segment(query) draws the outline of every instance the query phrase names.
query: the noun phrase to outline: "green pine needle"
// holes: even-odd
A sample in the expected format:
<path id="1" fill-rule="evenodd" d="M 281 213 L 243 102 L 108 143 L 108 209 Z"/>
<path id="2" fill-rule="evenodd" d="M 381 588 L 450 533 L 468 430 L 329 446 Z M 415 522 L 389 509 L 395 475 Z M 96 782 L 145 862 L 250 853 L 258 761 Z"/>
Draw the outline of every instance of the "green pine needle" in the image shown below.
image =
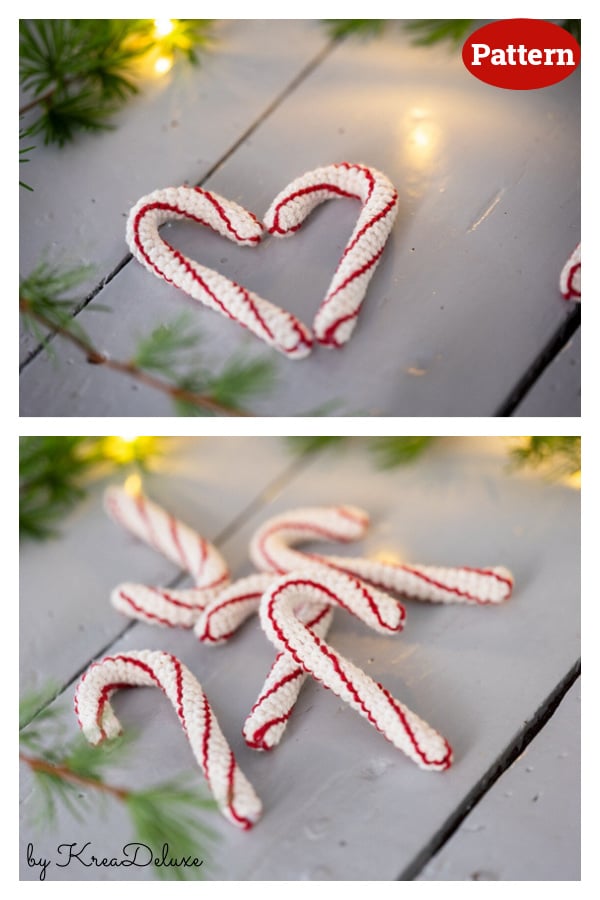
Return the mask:
<path id="1" fill-rule="evenodd" d="M 377 437 L 370 439 L 369 446 L 378 467 L 382 469 L 390 469 L 412 461 L 422 454 L 433 438 L 426 436 L 416 436 L 404 437 Z"/>
<path id="2" fill-rule="evenodd" d="M 541 470 L 549 479 L 557 479 L 579 473 L 581 469 L 581 436 L 532 436 L 524 439 L 523 446 L 516 448 L 512 451 L 512 459 L 514 464 L 519 467 L 527 466 Z"/>
<path id="3" fill-rule="evenodd" d="M 44 319 L 50 327 L 66 330 L 82 340 L 89 342 L 87 335 L 73 317 L 81 301 L 81 297 L 66 298 L 73 289 L 80 286 L 93 272 L 93 266 L 81 265 L 70 267 L 56 265 L 42 259 L 30 274 L 20 279 L 20 310 L 24 328 L 40 341 L 44 341 L 47 336 L 34 316 L 38 315 Z M 53 352 L 49 343 L 46 347 L 48 353 Z M 102 311 L 102 307 L 94 306 L 95 311 Z"/>
<path id="4" fill-rule="evenodd" d="M 194 784 L 190 786 L 188 779 L 181 779 L 144 790 L 130 793 L 125 801 L 136 831 L 136 840 L 152 848 L 155 857 L 160 855 L 163 845 L 168 845 L 170 856 L 174 858 L 189 857 L 201 860 L 203 865 L 186 867 L 182 866 L 175 867 L 155 866 L 155 872 L 159 878 L 182 880 L 203 879 L 207 874 L 209 848 L 216 839 L 216 834 L 198 815 L 199 811 L 212 812 L 217 808 L 215 801 L 209 798 Z"/>
<path id="5" fill-rule="evenodd" d="M 338 445 L 349 439 L 344 436 L 320 436 L 294 436 L 287 438 L 287 442 L 293 451 L 301 455 L 310 455 L 318 452 L 333 445 Z"/>
<path id="6" fill-rule="evenodd" d="M 429 46 L 443 42 L 449 42 L 455 48 L 459 47 L 463 42 L 474 24 L 474 20 L 469 20 L 454 19 L 450 20 L 428 19 L 422 20 L 417 19 L 404 22 L 404 28 L 412 35 L 414 45 Z"/>
<path id="7" fill-rule="evenodd" d="M 187 363 L 186 355 L 197 349 L 201 339 L 200 335 L 192 326 L 192 320 L 189 313 L 185 313 L 169 323 L 160 325 L 139 341 L 132 362 L 136 366 L 145 370 L 159 372 L 171 378 L 175 377 L 180 366 Z"/>
<path id="8" fill-rule="evenodd" d="M 177 387 L 206 398 L 227 408 L 241 410 L 245 401 L 258 394 L 270 390 L 274 383 L 275 369 L 270 359 L 260 359 L 247 361 L 243 356 L 233 358 L 218 375 L 214 376 L 202 369 L 191 370 L 177 379 Z M 175 398 L 174 403 L 177 414 L 183 416 L 209 416 L 214 415 L 211 410 L 181 398 Z"/>
<path id="9" fill-rule="evenodd" d="M 96 461 L 94 455 L 89 452 L 95 439 L 75 436 L 30 436 L 20 438 L 20 498 L 19 525 L 21 537 L 43 539 L 55 534 L 55 524 L 84 494 L 82 479 Z"/>
<path id="10" fill-rule="evenodd" d="M 374 19 L 362 20 L 342 20 L 332 19 L 323 21 L 328 29 L 330 36 L 335 39 L 358 36 L 367 38 L 377 36 L 383 33 L 387 23 L 386 20 L 378 20 Z"/>
<path id="11" fill-rule="evenodd" d="M 53 699 L 57 696 L 58 690 L 58 686 L 52 683 L 47 683 L 41 689 L 29 691 L 19 700 L 19 730 L 23 729 L 32 722 L 35 716 L 36 722 L 36 727 L 40 724 L 55 720 L 58 713 L 58 709 L 50 704 Z"/>
<path id="12" fill-rule="evenodd" d="M 270 390 L 274 384 L 275 372 L 273 364 L 270 359 L 260 359 L 248 360 L 240 355 L 231 359 L 217 377 L 211 379 L 207 386 L 207 392 L 213 400 L 225 406 L 240 406 L 248 399 L 260 393 Z"/>
<path id="13" fill-rule="evenodd" d="M 211 36 L 211 20 L 173 20 L 173 30 L 163 38 L 156 34 L 153 19 L 62 19 L 58 20 L 21 20 L 20 25 L 20 85 L 32 98 L 23 111 L 35 110 L 35 117 L 30 127 L 31 133 L 41 133 L 46 144 L 54 142 L 61 146 L 70 141 L 81 131 L 96 132 L 112 127 L 111 119 L 127 100 L 138 91 L 136 64 L 151 48 L 158 48 L 162 54 L 183 55 L 191 62 L 198 62 L 197 50 L 208 47 Z"/>

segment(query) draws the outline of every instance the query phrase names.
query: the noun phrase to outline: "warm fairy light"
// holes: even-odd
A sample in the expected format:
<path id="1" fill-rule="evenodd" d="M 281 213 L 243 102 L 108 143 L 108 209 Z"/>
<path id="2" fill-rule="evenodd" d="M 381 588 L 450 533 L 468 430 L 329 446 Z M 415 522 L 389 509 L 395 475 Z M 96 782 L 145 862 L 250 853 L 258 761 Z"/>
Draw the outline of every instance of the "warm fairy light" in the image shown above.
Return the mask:
<path id="1" fill-rule="evenodd" d="M 162 56 L 158 58 L 154 64 L 154 70 L 156 74 L 161 75 L 166 74 L 171 68 L 173 64 L 173 60 L 172 57 Z"/>
<path id="2" fill-rule="evenodd" d="M 123 465 L 146 460 L 157 452 L 157 438 L 149 436 L 127 435 L 120 436 L 108 436 L 102 439 L 102 453 L 104 458 L 119 465 Z"/>
<path id="3" fill-rule="evenodd" d="M 581 490 L 581 470 L 564 477 L 563 482 L 567 486 L 577 490 Z"/>
<path id="4" fill-rule="evenodd" d="M 382 563 L 392 565 L 399 565 L 402 563 L 402 559 L 398 552 L 394 550 L 382 549 L 373 554 L 371 558 Z"/>
<path id="5" fill-rule="evenodd" d="M 131 496 L 135 497 L 142 493 L 142 483 L 140 475 L 136 473 L 133 473 L 128 476 L 123 486 L 124 490 Z"/>
<path id="6" fill-rule="evenodd" d="M 162 18 L 160 19 L 155 19 L 154 22 L 155 35 L 158 37 L 164 37 L 168 35 L 173 31 L 174 27 L 174 20 L 166 18 Z"/>

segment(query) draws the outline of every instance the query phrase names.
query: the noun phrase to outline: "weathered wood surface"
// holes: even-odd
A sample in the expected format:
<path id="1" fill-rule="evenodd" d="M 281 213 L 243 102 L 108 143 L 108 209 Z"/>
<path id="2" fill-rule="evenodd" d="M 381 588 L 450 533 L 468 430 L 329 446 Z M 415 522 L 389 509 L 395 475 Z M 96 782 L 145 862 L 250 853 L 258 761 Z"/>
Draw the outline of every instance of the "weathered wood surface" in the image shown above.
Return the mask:
<path id="1" fill-rule="evenodd" d="M 64 736 L 73 737 L 78 729 L 71 709 L 75 673 L 97 656 L 119 650 L 151 648 L 172 651 L 199 677 L 240 762 L 264 802 L 264 819 L 249 833 L 240 833 L 217 815 L 209 817 L 220 838 L 209 854 L 213 880 L 388 880 L 415 878 L 430 859 L 442 833 L 463 810 L 475 787 L 487 779 L 576 666 L 579 654 L 579 493 L 536 477 L 508 473 L 503 443 L 492 439 L 440 440 L 413 465 L 389 472 L 377 471 L 360 443 L 295 463 L 276 438 L 184 440 L 172 464 L 148 481 L 148 489 L 176 515 L 201 527 L 216 540 L 236 576 L 251 571 L 246 550 L 251 533 L 271 515 L 296 506 L 345 502 L 365 507 L 373 517 L 369 537 L 344 552 L 373 554 L 393 550 L 409 562 L 509 566 L 517 582 L 513 598 L 501 607 L 428 606 L 407 601 L 407 627 L 396 639 L 374 635 L 350 617 L 337 612 L 330 641 L 448 737 L 455 749 L 455 765 L 445 774 L 422 773 L 334 695 L 307 682 L 280 748 L 266 756 L 244 746 L 240 729 L 275 654 L 255 621 L 249 622 L 229 644 L 213 649 L 198 645 L 191 633 L 135 623 L 123 634 L 127 622 L 108 605 L 109 588 L 123 578 L 147 580 L 171 578 L 173 570 L 103 517 L 99 486 L 65 524 L 64 535 L 53 544 L 29 547 L 22 560 L 25 611 L 21 624 L 25 688 L 61 678 L 63 687 L 55 703 L 64 708 Z M 114 785 L 149 786 L 194 769 L 194 761 L 171 707 L 158 691 L 121 691 L 113 701 L 125 728 L 137 733 L 129 759 L 110 766 L 105 776 Z M 96 855 L 114 855 L 133 835 L 123 807 L 109 801 L 102 812 L 93 797 L 81 825 L 61 811 L 53 829 L 37 834 L 29 823 L 35 807 L 31 776 L 22 770 L 21 875 L 25 880 L 39 877 L 25 862 L 25 847 L 31 840 L 37 853 L 56 860 L 58 843 L 90 840 Z M 149 879 L 149 870 L 89 869 L 51 866 L 47 879 Z M 553 858 L 547 871 L 550 878 L 571 877 L 579 854 L 575 833 L 561 834 L 562 870 Z M 535 839 L 538 849 L 544 844 L 543 828 Z"/>
<path id="2" fill-rule="evenodd" d="M 191 309 L 205 338 L 199 350 L 217 370 L 237 351 L 274 358 L 278 385 L 251 403 L 255 413 L 274 416 L 306 414 L 326 404 L 333 415 L 494 415 L 574 309 L 558 293 L 559 270 L 579 239 L 579 74 L 539 91 L 503 91 L 478 82 L 447 47 L 416 48 L 398 27 L 374 42 L 345 41 L 329 49 L 316 22 L 228 22 L 217 52 L 202 68 L 178 77 L 168 88 L 156 87 L 122 115 L 122 127 L 111 136 L 87 139 L 64 151 L 37 149 L 31 179 L 42 183 L 39 195 L 22 198 L 23 267 L 28 269 L 44 244 L 97 264 L 99 277 L 110 274 L 125 256 L 124 215 L 141 194 L 168 184 L 199 181 L 261 215 L 279 191 L 305 170 L 343 159 L 366 163 L 384 171 L 398 187 L 401 205 L 398 219 L 350 343 L 337 352 L 317 347 L 309 358 L 296 363 L 283 358 L 232 322 L 202 307 L 130 260 L 78 317 L 99 346 L 115 357 L 130 358 L 139 336 Z M 292 240 L 267 239 L 258 249 L 238 248 L 201 228 L 179 223 L 168 230 L 174 245 L 311 323 L 358 213 L 354 201 L 340 200 L 318 210 Z M 171 415 L 167 398 L 84 361 L 74 349 L 54 340 L 57 364 L 38 354 L 25 365 L 20 379 L 22 416 Z M 572 386 L 580 368 L 568 371 L 568 401 L 546 390 L 535 404 L 534 415 L 578 415 Z M 110 313 L 93 312 L 98 303 L 109 307 Z"/>

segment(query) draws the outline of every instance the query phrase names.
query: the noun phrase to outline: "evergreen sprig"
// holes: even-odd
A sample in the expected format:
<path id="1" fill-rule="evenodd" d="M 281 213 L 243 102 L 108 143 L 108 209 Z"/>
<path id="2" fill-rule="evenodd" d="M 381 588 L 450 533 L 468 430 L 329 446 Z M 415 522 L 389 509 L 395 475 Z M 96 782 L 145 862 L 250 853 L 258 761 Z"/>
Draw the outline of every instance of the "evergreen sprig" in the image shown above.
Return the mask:
<path id="1" fill-rule="evenodd" d="M 24 329 L 28 331 L 41 343 L 47 337 L 40 326 L 43 322 L 50 328 L 68 331 L 81 341 L 89 341 L 88 336 L 74 318 L 74 314 L 77 310 L 82 298 L 78 296 L 74 298 L 65 296 L 71 293 L 73 289 L 80 286 L 93 271 L 93 266 L 83 265 L 69 267 L 53 264 L 43 258 L 34 268 L 31 273 L 20 280 L 20 308 Z M 51 345 L 46 343 L 47 352 L 52 353 Z M 103 307 L 91 307 L 99 310 Z"/>
<path id="2" fill-rule="evenodd" d="M 216 832 L 205 822 L 205 815 L 216 810 L 216 803 L 198 785 L 198 777 L 190 774 L 149 788 L 134 790 L 110 784 L 104 774 L 108 765 L 120 761 L 133 744 L 132 733 L 96 746 L 90 745 L 81 735 L 61 745 L 61 711 L 57 705 L 43 707 L 30 721 L 31 712 L 39 708 L 43 700 L 40 692 L 32 692 L 24 697 L 20 704 L 20 721 L 31 723 L 20 732 L 20 759 L 32 772 L 37 790 L 34 823 L 38 827 L 52 827 L 60 806 L 65 807 L 76 821 L 81 821 L 94 799 L 110 797 L 124 804 L 133 824 L 136 842 L 149 846 L 153 850 L 154 870 L 158 878 L 187 879 L 202 879 L 208 867 L 163 866 L 158 862 L 163 845 L 168 844 L 171 857 L 195 857 L 208 862 L 208 849 L 216 839 Z"/>
<path id="3" fill-rule="evenodd" d="M 449 20 L 435 19 L 401 20 L 401 26 L 412 38 L 412 43 L 418 46 L 431 46 L 445 42 L 450 43 L 453 48 L 458 48 L 473 29 L 477 20 L 469 19 L 453 19 Z M 356 36 L 365 38 L 381 36 L 392 20 L 369 19 L 365 20 L 344 20 L 330 19 L 323 21 L 331 37 L 337 39 Z M 581 44 L 581 19 L 566 19 L 558 23 Z"/>
<path id="4" fill-rule="evenodd" d="M 179 857 L 203 858 L 203 866 L 196 868 L 156 866 L 155 872 L 159 878 L 182 880 L 195 878 L 201 880 L 207 871 L 208 854 L 204 849 L 216 841 L 216 832 L 197 816 L 199 812 L 213 812 L 216 808 L 216 803 L 191 782 L 191 777 L 184 777 L 143 790 L 128 793 L 124 801 L 135 827 L 136 839 L 158 851 L 164 844 L 168 844 L 173 855 Z"/>
<path id="5" fill-rule="evenodd" d="M 349 20 L 327 19 L 324 22 L 331 37 L 335 39 L 341 39 L 354 36 L 365 37 L 369 37 L 378 36 L 384 32 L 387 23 L 386 20 L 366 19 L 368 20 Z"/>
<path id="6" fill-rule="evenodd" d="M 434 438 L 427 436 L 401 436 L 399 437 L 375 437 L 369 440 L 369 448 L 375 460 L 377 467 L 381 469 L 391 469 L 410 462 L 420 456 L 426 449 Z"/>
<path id="7" fill-rule="evenodd" d="M 52 436 L 28 436 L 20 438 L 19 448 L 20 466 L 20 498 L 19 521 L 20 537 L 41 540 L 56 535 L 58 521 L 86 495 L 88 485 L 93 477 L 122 466 L 133 465 L 142 469 L 162 450 L 158 439 L 141 437 L 130 440 L 116 437 Z"/>
<path id="8" fill-rule="evenodd" d="M 525 438 L 523 445 L 513 449 L 512 458 L 515 464 L 519 467 L 527 466 L 539 470 L 551 479 L 558 479 L 579 474 L 581 470 L 581 436 L 533 436 Z"/>
<path id="9" fill-rule="evenodd" d="M 32 99 L 21 109 L 22 113 L 36 111 L 29 128 L 31 134 L 43 134 L 44 143 L 57 143 L 61 146 L 70 141 L 81 131 L 95 132 L 112 128 L 111 119 L 129 98 L 138 92 L 139 77 L 135 66 L 153 47 L 172 57 L 181 53 L 192 63 L 198 62 L 198 50 L 206 47 L 210 41 L 212 20 L 172 19 L 169 34 L 159 35 L 152 19 L 53 19 L 49 20 L 20 20 L 20 84 Z"/>
<path id="10" fill-rule="evenodd" d="M 237 355 L 215 374 L 205 359 L 199 357 L 200 336 L 188 314 L 184 314 L 169 323 L 160 325 L 140 339 L 130 360 L 117 360 L 98 350 L 75 318 L 81 302 L 64 297 L 91 272 L 88 267 L 62 268 L 43 261 L 20 283 L 20 310 L 25 327 L 52 353 L 52 345 L 43 329 L 49 329 L 77 347 L 90 363 L 104 366 L 169 395 L 179 415 L 249 415 L 242 407 L 247 399 L 270 389 L 274 381 L 274 364 L 268 359 L 253 360 Z M 106 310 L 95 302 L 89 308 L 93 310 Z"/>
<path id="11" fill-rule="evenodd" d="M 20 438 L 19 446 L 20 462 L 20 493 L 19 526 L 21 536 L 40 540 L 55 535 L 55 523 L 84 496 L 83 479 L 97 460 L 94 450 L 94 438 L 72 436 L 31 436 Z"/>
<path id="12" fill-rule="evenodd" d="M 354 438 L 365 445 L 372 455 L 378 468 L 389 469 L 411 462 L 423 453 L 433 438 L 427 436 L 423 437 L 393 437 Z M 328 448 L 338 446 L 352 439 L 345 436 L 295 436 L 287 439 L 291 447 L 300 454 L 312 454 Z"/>
<path id="13" fill-rule="evenodd" d="M 439 43 L 448 42 L 455 48 L 461 45 L 474 25 L 475 20 L 469 19 L 464 20 L 460 19 L 445 20 L 437 19 L 415 19 L 404 22 L 403 27 L 412 37 L 414 44 L 420 46 L 431 46 Z"/>
<path id="14" fill-rule="evenodd" d="M 29 157 L 24 155 L 35 149 L 35 145 L 23 147 L 20 142 L 19 149 L 19 163 L 22 164 L 30 161 Z M 21 142 L 28 138 L 30 133 L 29 129 L 20 129 L 19 136 L 19 141 Z M 33 188 L 25 182 L 20 180 L 19 185 L 23 188 L 29 191 L 33 191 Z"/>
<path id="15" fill-rule="evenodd" d="M 475 20 L 465 20 L 416 19 L 401 21 L 402 28 L 410 34 L 415 45 L 428 46 L 448 41 L 454 46 L 458 46 L 466 37 L 473 25 Z M 368 20 L 324 20 L 330 35 L 335 39 L 357 36 L 367 38 L 380 36 L 387 28 L 389 20 L 366 19 Z"/>

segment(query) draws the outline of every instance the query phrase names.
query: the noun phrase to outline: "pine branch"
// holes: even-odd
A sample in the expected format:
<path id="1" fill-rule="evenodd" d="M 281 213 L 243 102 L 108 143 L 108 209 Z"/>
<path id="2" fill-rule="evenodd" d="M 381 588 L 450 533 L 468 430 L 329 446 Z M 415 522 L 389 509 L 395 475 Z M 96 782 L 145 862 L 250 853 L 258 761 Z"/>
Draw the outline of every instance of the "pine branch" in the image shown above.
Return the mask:
<path id="1" fill-rule="evenodd" d="M 349 37 L 359 36 L 367 38 L 381 35 L 385 29 L 387 22 L 386 20 L 367 19 L 368 20 L 342 20 L 332 19 L 324 21 L 331 37 L 337 40 Z"/>
<path id="2" fill-rule="evenodd" d="M 56 534 L 56 523 L 78 502 L 86 495 L 88 485 L 94 477 L 106 474 L 106 469 L 133 465 L 142 470 L 161 450 L 160 439 L 149 437 L 126 439 L 115 436 L 97 437 L 55 436 L 30 436 L 20 438 L 19 452 L 20 460 L 20 497 L 19 526 L 21 538 L 46 539 Z M 45 706 L 47 698 L 33 697 L 38 708 Z"/>
<path id="3" fill-rule="evenodd" d="M 581 438 L 577 436 L 534 436 L 525 438 L 523 445 L 512 450 L 512 458 L 514 465 L 521 468 L 527 466 L 539 470 L 549 478 L 554 479 L 577 475 L 581 470 Z"/>
<path id="4" fill-rule="evenodd" d="M 68 764 L 61 764 L 50 762 L 40 757 L 33 757 L 20 751 L 19 757 L 22 762 L 26 763 L 34 773 L 47 777 L 55 781 L 61 781 L 80 786 L 92 787 L 110 795 L 120 800 L 126 800 L 130 793 L 127 789 L 112 786 L 101 781 L 99 776 L 90 776 L 82 775 L 73 770 Z"/>
<path id="5" fill-rule="evenodd" d="M 19 524 L 20 536 L 37 539 L 45 539 L 55 534 L 54 523 L 84 496 L 83 479 L 95 463 L 94 455 L 90 451 L 95 439 L 83 437 L 49 437 L 21 437 L 19 445 L 20 457 L 20 497 Z"/>
<path id="6" fill-rule="evenodd" d="M 198 63 L 197 50 L 206 48 L 210 42 L 212 20 L 172 20 L 168 33 L 160 36 L 152 19 L 66 19 L 62 20 L 20 20 L 20 81 L 22 88 L 34 96 L 20 110 L 21 114 L 33 112 L 37 114 L 30 126 L 31 133 L 41 133 L 46 144 L 54 142 L 62 146 L 82 131 L 95 132 L 112 128 L 111 119 L 129 98 L 138 92 L 138 68 L 141 60 L 152 50 L 174 57 L 181 54 L 192 63 Z"/>
<path id="7" fill-rule="evenodd" d="M 399 437 L 374 437 L 369 440 L 369 448 L 372 453 L 379 468 L 386 469 L 394 468 L 412 461 L 422 454 L 433 438 L 428 436 L 403 436 Z"/>
<path id="8" fill-rule="evenodd" d="M 167 325 L 161 325 L 140 341 L 132 358 L 126 361 L 115 359 L 97 349 L 89 337 L 74 319 L 75 301 L 63 299 L 62 294 L 88 274 L 87 266 L 63 271 L 42 261 L 29 276 L 21 281 L 19 306 L 27 328 L 48 347 L 48 339 L 37 325 L 41 325 L 68 341 L 82 353 L 88 362 L 128 376 L 169 396 L 174 401 L 178 414 L 245 416 L 252 415 L 241 407 L 241 400 L 267 389 L 272 385 L 274 369 L 269 361 L 247 361 L 236 357 L 216 376 L 207 370 L 199 367 L 195 359 L 200 336 L 190 328 L 190 318 L 182 316 Z"/>
<path id="9" fill-rule="evenodd" d="M 444 42 L 449 42 L 455 48 L 459 47 L 473 27 L 475 20 L 469 19 L 465 20 L 457 19 L 446 20 L 434 19 L 404 21 L 403 27 L 413 38 L 413 44 L 420 46 L 430 46 Z"/>
<path id="10" fill-rule="evenodd" d="M 20 733 L 20 760 L 31 769 L 38 790 L 36 820 L 37 826 L 53 824 L 60 803 L 80 822 L 84 808 L 82 801 L 89 803 L 94 796 L 110 798 L 124 804 L 134 825 L 136 841 L 151 847 L 155 861 L 165 844 L 170 846 L 173 857 L 199 857 L 206 861 L 206 849 L 216 838 L 216 834 L 198 815 L 198 811 L 211 812 L 217 808 L 215 802 L 197 785 L 197 776 L 185 775 L 176 780 L 140 790 L 133 790 L 107 782 L 103 777 L 103 771 L 107 764 L 120 758 L 133 744 L 132 733 L 97 746 L 90 745 L 80 734 L 66 745 L 47 746 L 49 738 L 58 743 L 64 729 L 57 705 L 40 710 L 27 728 Z M 203 878 L 204 868 L 167 866 L 154 862 L 155 872 L 159 878 Z M 25 721 L 40 703 L 41 693 L 27 694 L 20 702 L 20 720 Z"/>
<path id="11" fill-rule="evenodd" d="M 309 455 L 334 445 L 338 445 L 348 440 L 347 436 L 326 436 L 321 435 L 317 436 L 291 436 L 286 439 L 288 444 L 293 450 L 301 455 Z"/>

